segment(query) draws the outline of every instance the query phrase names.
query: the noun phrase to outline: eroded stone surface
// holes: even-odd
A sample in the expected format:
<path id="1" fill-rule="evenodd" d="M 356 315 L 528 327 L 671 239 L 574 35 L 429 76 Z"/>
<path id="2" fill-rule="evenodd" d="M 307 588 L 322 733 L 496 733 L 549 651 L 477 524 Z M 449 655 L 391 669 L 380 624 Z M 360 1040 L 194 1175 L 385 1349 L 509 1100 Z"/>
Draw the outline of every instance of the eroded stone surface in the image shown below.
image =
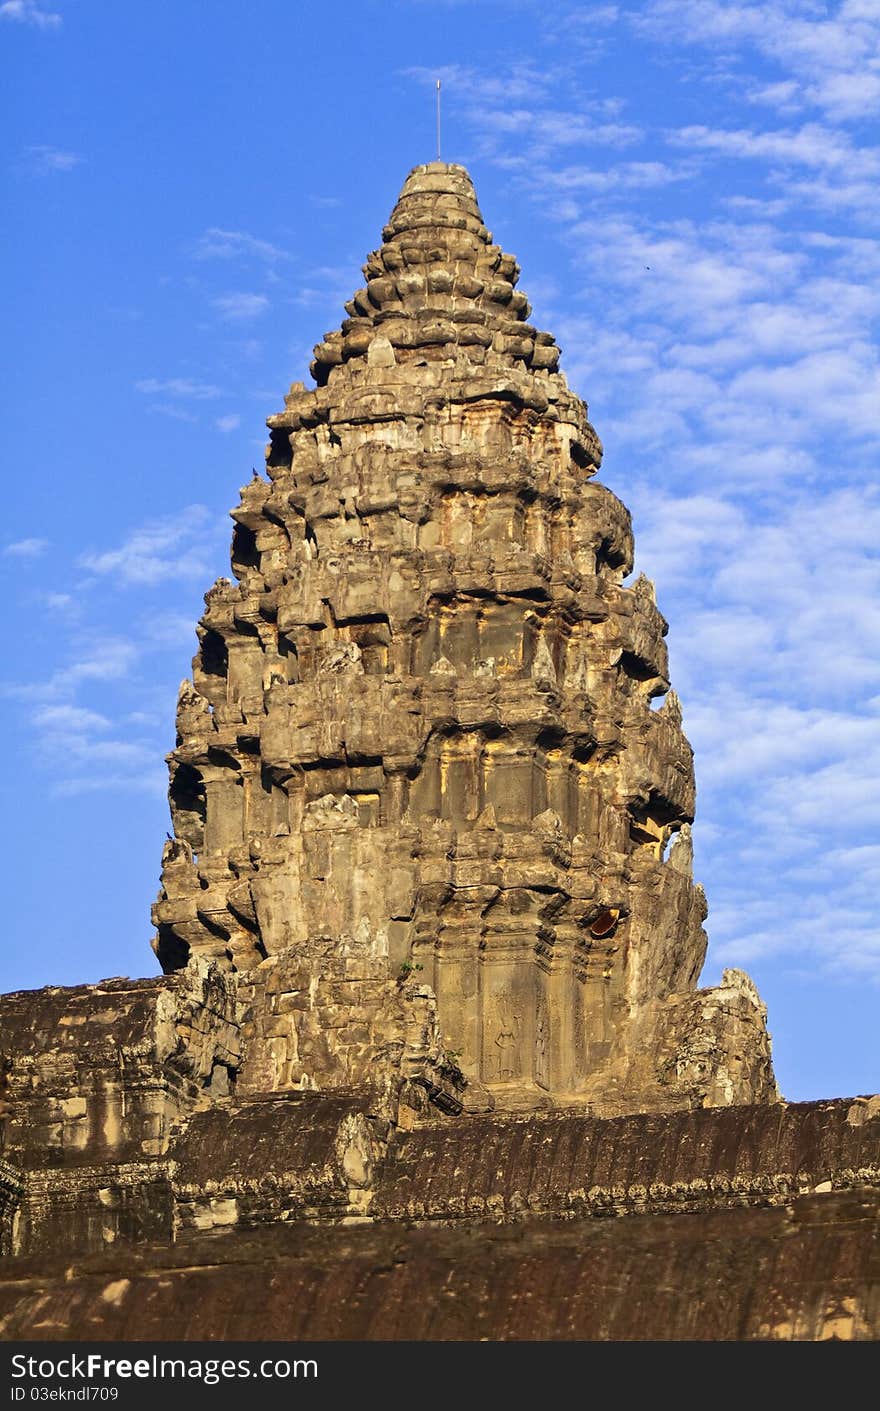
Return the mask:
<path id="1" fill-rule="evenodd" d="M 414 1227 L 399 1223 L 340 1229 L 279 1226 L 261 1231 L 229 1230 L 185 1238 L 173 1251 L 153 1247 L 131 1252 L 122 1275 L 113 1253 L 77 1261 L 62 1272 L 47 1260 L 19 1260 L 16 1281 L 0 1288 L 0 1338 L 96 1341 L 192 1339 L 305 1342 L 335 1340 L 576 1341 L 874 1340 L 880 1331 L 880 1304 L 876 1260 L 880 1195 L 875 1191 L 801 1197 L 787 1207 L 710 1211 L 691 1216 L 539 1222 L 517 1227 Z"/>
<path id="2" fill-rule="evenodd" d="M 192 1111 L 228 1092 L 240 1064 L 240 1034 L 234 976 L 199 958 L 185 970 L 159 979 L 105 981 L 98 985 L 14 993 L 0 997 L 0 1056 L 4 1064 L 7 1113 L 0 1125 L 0 1226 L 4 1251 L 90 1248 L 148 1238 L 172 1238 L 173 1203 L 165 1158 L 175 1135 Z M 17 1174 L 14 1189 L 3 1180 L 5 1163 Z"/>
<path id="3" fill-rule="evenodd" d="M 177 744 L 170 760 L 174 839 L 165 845 L 156 952 L 171 971 L 202 955 L 242 972 L 240 991 L 248 1006 L 241 1089 L 329 1089 L 371 1084 L 395 1091 L 403 1075 L 456 1103 L 454 1066 L 461 1066 L 468 1108 L 586 1104 L 598 1113 L 775 1099 L 764 1008 L 748 984 L 694 993 L 705 952 L 705 896 L 691 878 L 692 754 L 667 677 L 666 626 L 647 578 L 623 585 L 633 562 L 629 513 L 610 491 L 592 481 L 602 452 L 582 401 L 567 388 L 553 337 L 532 327 L 516 261 L 491 240 L 465 169 L 436 162 L 412 171 L 342 325 L 315 348 L 313 390 L 294 382 L 282 413 L 271 417 L 266 479 L 254 476 L 234 513 L 233 574 L 208 592 L 192 680 L 180 688 Z"/>

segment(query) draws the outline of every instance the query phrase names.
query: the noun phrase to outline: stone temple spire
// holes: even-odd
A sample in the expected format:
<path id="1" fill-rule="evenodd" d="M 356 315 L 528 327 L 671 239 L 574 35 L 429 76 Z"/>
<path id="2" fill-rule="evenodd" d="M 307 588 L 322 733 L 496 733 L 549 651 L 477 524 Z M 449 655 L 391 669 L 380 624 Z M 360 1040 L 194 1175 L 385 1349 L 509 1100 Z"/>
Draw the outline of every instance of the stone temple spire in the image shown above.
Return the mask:
<path id="1" fill-rule="evenodd" d="M 350 319 L 316 348 L 311 374 L 323 386 L 332 368 L 367 354 L 374 339 L 381 336 L 406 352 L 398 361 L 413 361 L 406 354 L 417 349 L 419 359 L 448 360 L 453 349 L 463 349 L 468 363 L 482 365 L 491 351 L 490 365 L 527 371 L 556 371 L 560 354 L 552 335 L 539 332 L 527 323 L 531 310 L 526 296 L 516 289 L 520 271 L 515 259 L 495 245 L 483 222 L 470 177 L 463 167 L 434 163 L 414 171 L 407 180 L 383 234 L 383 247 L 371 255 L 363 269 L 368 283 L 345 307 Z M 383 356 L 383 345 L 373 351 L 373 359 Z"/>
<path id="2" fill-rule="evenodd" d="M 465 168 L 436 161 L 411 171 L 343 322 L 315 347 L 312 389 L 293 383 L 283 412 L 268 419 L 267 478 L 253 479 L 233 512 L 232 574 L 208 591 L 191 681 L 181 685 L 169 790 L 175 837 L 165 845 L 155 947 L 166 971 L 205 955 L 238 972 L 247 1046 L 239 1086 L 251 1090 L 375 1088 L 398 1111 L 585 1106 L 599 1114 L 773 1100 L 775 1093 L 764 1009 L 748 976 L 728 970 L 719 989 L 695 989 L 705 953 L 705 896 L 691 878 L 692 754 L 668 680 L 664 621 L 647 578 L 624 585 L 633 563 L 630 515 L 610 491 L 593 481 L 602 451 L 583 402 L 566 386 L 554 337 L 533 327 L 515 260 L 492 241 Z"/>

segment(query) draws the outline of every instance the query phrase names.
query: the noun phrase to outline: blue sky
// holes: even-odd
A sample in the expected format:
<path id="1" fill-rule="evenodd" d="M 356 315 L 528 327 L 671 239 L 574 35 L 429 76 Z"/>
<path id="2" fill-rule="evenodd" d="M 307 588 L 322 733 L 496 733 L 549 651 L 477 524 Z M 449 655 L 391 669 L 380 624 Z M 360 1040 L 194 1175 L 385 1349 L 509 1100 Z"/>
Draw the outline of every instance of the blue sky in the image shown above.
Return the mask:
<path id="1" fill-rule="evenodd" d="M 2 253 L 7 359 L 2 394 L 5 513 L 0 543 L 6 631 L 2 668 L 6 850 L 2 989 L 153 972 L 149 918 L 167 820 L 163 756 L 172 746 L 176 686 L 188 672 L 204 590 L 228 568 L 229 511 L 263 453 L 264 426 L 355 288 L 409 167 L 434 157 L 433 79 L 444 81 L 443 157 L 470 167 L 488 226 L 521 264 L 536 323 L 557 333 L 569 382 L 585 397 L 606 451 L 601 477 L 633 510 L 638 567 L 655 579 L 697 768 L 696 870 L 710 897 L 708 983 L 728 964 L 748 967 L 768 1004 L 779 1082 L 792 1099 L 878 1090 L 880 723 L 880 495 L 877 482 L 880 169 L 880 2 L 661 0 L 611 5 L 373 0 L 320 7 L 279 1 L 0 0 L 5 216 Z"/>

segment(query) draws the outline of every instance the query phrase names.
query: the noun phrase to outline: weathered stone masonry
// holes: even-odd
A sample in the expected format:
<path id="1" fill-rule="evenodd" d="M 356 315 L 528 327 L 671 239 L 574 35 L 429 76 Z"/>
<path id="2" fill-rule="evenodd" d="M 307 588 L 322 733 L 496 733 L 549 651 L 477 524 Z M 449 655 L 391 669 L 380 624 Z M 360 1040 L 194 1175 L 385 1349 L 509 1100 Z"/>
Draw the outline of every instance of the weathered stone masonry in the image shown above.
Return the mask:
<path id="1" fill-rule="evenodd" d="M 294 382 L 282 413 L 269 419 L 268 479 L 254 478 L 234 512 L 233 580 L 220 580 L 207 596 L 192 681 L 181 688 L 170 791 L 175 837 L 165 850 L 156 953 L 169 971 L 202 954 L 243 973 L 249 998 L 242 1089 L 322 1089 L 359 1085 L 393 1069 L 407 1031 L 433 1029 L 425 1047 L 424 1078 L 436 1087 L 443 1054 L 453 1055 L 467 1079 L 466 1106 L 521 1108 L 588 1103 L 597 1113 L 774 1098 L 764 1012 L 750 981 L 730 971 L 721 990 L 695 992 L 705 950 L 703 891 L 691 880 L 692 755 L 667 678 L 666 626 L 647 578 L 623 586 L 633 564 L 630 515 L 610 491 L 592 481 L 602 452 L 583 403 L 566 386 L 553 337 L 532 327 L 515 260 L 491 241 L 464 168 L 435 163 L 411 173 L 343 324 L 315 348 L 313 391 Z"/>
<path id="2" fill-rule="evenodd" d="M 270 427 L 266 478 L 254 476 L 233 513 L 232 573 L 208 591 L 192 678 L 181 686 L 169 779 L 172 822 L 154 914 L 162 976 L 0 996 L 0 1337 L 11 1338 L 866 1339 L 879 1333 L 880 1096 L 787 1105 L 776 1092 L 764 1008 L 748 975 L 729 969 L 716 989 L 697 989 L 705 952 L 705 897 L 692 877 L 693 765 L 667 666 L 664 622 L 647 579 L 633 581 L 629 513 L 594 477 L 602 454 L 584 405 L 566 386 L 553 337 L 532 327 L 515 261 L 491 241 L 465 169 L 435 162 L 412 171 L 342 325 L 315 348 L 312 390 L 296 382 Z"/>

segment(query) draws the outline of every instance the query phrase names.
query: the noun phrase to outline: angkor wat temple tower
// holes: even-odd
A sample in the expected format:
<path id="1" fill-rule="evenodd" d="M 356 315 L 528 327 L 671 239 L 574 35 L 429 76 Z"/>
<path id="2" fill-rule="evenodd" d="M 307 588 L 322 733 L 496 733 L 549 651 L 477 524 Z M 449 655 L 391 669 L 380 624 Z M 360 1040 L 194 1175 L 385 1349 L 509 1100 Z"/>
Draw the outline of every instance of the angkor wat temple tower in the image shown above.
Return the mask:
<path id="1" fill-rule="evenodd" d="M 748 976 L 729 970 L 720 989 L 696 990 L 705 951 L 703 890 L 692 881 L 690 827 L 695 806 L 692 756 L 667 674 L 666 625 L 646 577 L 625 586 L 634 555 L 629 513 L 616 497 L 593 480 L 602 451 L 583 402 L 566 385 L 553 336 L 533 328 L 516 261 L 491 240 L 465 168 L 436 162 L 412 171 L 341 326 L 315 348 L 312 390 L 297 381 L 270 425 L 266 480 L 255 475 L 233 513 L 232 572 L 207 593 L 192 681 L 181 686 L 170 792 L 175 838 L 165 846 L 155 949 L 166 972 L 202 955 L 236 971 L 246 1007 L 239 1092 L 378 1087 L 417 1111 L 429 1097 L 447 1110 L 588 1106 L 597 1115 L 775 1100 L 764 1009 Z"/>
<path id="2" fill-rule="evenodd" d="M 464 168 L 435 162 L 412 171 L 341 328 L 316 347 L 313 390 L 297 382 L 271 425 L 266 478 L 254 476 L 234 513 L 233 574 L 208 592 L 193 674 L 180 693 L 170 789 L 174 834 L 165 845 L 155 947 L 165 974 L 0 996 L 0 1256 L 0 1339 L 386 1341 L 870 1339 L 880 1336 L 880 1096 L 787 1104 L 776 1094 L 763 1007 L 748 976 L 726 970 L 719 988 L 698 990 L 706 900 L 691 876 L 692 756 L 667 677 L 664 622 L 646 578 L 628 585 L 633 545 L 626 508 L 594 479 L 601 451 L 582 402 L 566 386 L 553 338 L 532 328 L 515 261 L 492 243 Z"/>

